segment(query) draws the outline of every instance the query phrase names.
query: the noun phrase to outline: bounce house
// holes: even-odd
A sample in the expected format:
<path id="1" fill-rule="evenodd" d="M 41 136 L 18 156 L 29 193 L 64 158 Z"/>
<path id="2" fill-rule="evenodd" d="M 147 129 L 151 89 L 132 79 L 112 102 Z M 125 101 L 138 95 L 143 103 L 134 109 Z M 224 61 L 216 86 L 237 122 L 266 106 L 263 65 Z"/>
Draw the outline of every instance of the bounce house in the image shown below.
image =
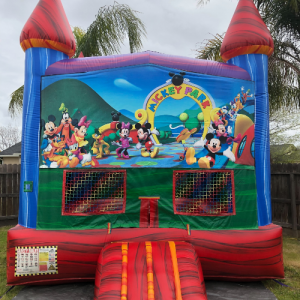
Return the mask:
<path id="1" fill-rule="evenodd" d="M 206 299 L 204 280 L 224 280 L 249 281 L 284 277 L 282 251 L 282 228 L 271 221 L 268 86 L 268 58 L 273 52 L 273 41 L 252 0 L 240 0 L 223 41 L 221 52 L 224 63 L 162 54 L 150 51 L 123 55 L 72 58 L 76 47 L 74 37 L 60 0 L 40 0 L 21 32 L 20 43 L 25 52 L 26 73 L 24 89 L 21 179 L 19 224 L 8 231 L 7 268 L 7 283 L 11 285 L 32 284 L 52 284 L 95 280 L 95 299 Z"/>

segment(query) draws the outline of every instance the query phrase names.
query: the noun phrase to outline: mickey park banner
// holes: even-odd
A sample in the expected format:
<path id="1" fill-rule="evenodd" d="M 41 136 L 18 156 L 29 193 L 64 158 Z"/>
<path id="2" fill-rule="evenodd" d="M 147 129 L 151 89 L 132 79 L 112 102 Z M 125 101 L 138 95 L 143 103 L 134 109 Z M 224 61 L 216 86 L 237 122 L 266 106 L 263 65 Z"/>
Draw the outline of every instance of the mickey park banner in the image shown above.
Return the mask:
<path id="1" fill-rule="evenodd" d="M 48 76 L 42 78 L 40 153 L 40 168 L 139 168 L 143 167 L 160 168 L 196 168 L 213 169 L 242 168 L 246 166 L 254 166 L 254 83 L 250 81 L 183 72 L 153 65 L 139 66 L 113 69 L 72 75 Z"/>

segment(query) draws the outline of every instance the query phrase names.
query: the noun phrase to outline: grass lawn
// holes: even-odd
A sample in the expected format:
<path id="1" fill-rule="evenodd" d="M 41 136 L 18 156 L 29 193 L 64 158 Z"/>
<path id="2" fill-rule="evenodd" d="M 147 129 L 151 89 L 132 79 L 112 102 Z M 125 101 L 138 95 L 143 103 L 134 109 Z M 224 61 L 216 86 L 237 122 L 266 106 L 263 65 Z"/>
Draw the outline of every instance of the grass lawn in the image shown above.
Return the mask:
<path id="1" fill-rule="evenodd" d="M 6 286 L 6 253 L 7 237 L 7 233 L 8 229 L 12 228 L 14 226 L 6 226 L 4 227 L 0 227 L 0 297 L 10 288 Z M 23 287 L 21 286 L 16 286 L 5 296 L 0 300 L 9 300 L 16 296 Z"/>
<path id="2" fill-rule="evenodd" d="M 278 300 L 300 300 L 300 241 L 294 238 L 287 237 L 283 237 L 283 252 L 284 262 L 285 280 L 278 280 L 289 287 L 284 287 L 272 280 L 268 280 L 263 282 L 265 286 L 269 289 L 274 293 Z"/>
<path id="3" fill-rule="evenodd" d="M 271 280 L 263 281 L 264 285 L 274 293 L 278 300 L 300 300 L 300 241 L 293 238 L 287 237 L 283 237 L 283 251 L 285 270 L 285 279 L 279 281 L 290 287 L 285 287 Z M 6 226 L 4 227 L 0 227 L 0 297 L 10 288 L 6 286 L 6 254 L 7 232 L 12 226 Z M 5 296 L 0 300 L 10 300 L 19 293 L 23 286 L 16 286 Z"/>

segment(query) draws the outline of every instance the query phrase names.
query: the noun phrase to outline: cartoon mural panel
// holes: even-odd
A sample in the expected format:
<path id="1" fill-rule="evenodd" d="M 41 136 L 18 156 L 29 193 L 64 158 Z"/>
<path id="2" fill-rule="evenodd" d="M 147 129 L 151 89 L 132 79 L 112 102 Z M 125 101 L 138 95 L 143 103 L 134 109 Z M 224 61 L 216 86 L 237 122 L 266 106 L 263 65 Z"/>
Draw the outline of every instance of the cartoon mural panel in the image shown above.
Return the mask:
<path id="1" fill-rule="evenodd" d="M 77 74 L 69 79 L 68 75 L 47 77 L 43 78 L 40 164 L 40 168 L 88 168 L 99 167 L 109 168 L 162 167 L 220 169 L 241 167 L 243 165 L 254 166 L 253 145 L 244 147 L 243 156 L 240 155 L 241 142 L 245 143 L 245 136 L 249 136 L 248 143 L 251 143 L 250 136 L 254 136 L 254 112 L 253 83 L 249 81 L 218 77 L 212 78 L 206 75 L 197 75 L 190 73 L 172 71 L 166 68 L 151 66 L 144 66 L 110 70 L 110 72 L 100 71 L 87 74 Z M 150 71 L 152 76 L 146 76 Z"/>

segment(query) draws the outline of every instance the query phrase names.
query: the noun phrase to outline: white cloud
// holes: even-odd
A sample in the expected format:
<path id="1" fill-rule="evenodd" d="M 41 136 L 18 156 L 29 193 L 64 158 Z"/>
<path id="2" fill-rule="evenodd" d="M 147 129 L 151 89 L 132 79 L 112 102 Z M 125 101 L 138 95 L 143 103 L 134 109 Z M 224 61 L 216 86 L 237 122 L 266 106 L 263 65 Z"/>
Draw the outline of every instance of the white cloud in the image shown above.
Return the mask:
<path id="1" fill-rule="evenodd" d="M 132 91 L 141 91 L 142 89 L 132 84 L 126 80 L 124 79 L 119 78 L 114 80 L 114 85 L 120 88 L 121 88 Z"/>

